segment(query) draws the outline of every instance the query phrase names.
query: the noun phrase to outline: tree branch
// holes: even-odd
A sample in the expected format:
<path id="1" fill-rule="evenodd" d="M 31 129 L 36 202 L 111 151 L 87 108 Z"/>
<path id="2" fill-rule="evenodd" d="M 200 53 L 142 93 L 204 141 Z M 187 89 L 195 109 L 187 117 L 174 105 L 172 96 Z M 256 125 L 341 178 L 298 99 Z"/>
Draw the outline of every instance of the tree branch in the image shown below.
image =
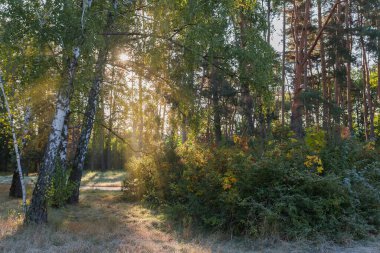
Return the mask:
<path id="1" fill-rule="evenodd" d="M 325 29 L 331 18 L 334 13 L 334 12 L 337 7 L 342 1 L 337 0 L 330 11 L 330 12 L 325 22 L 321 28 L 320 29 L 317 36 L 309 50 L 305 56 L 301 64 L 303 66 L 309 58 L 311 55 L 311 54 L 315 48 L 322 34 Z"/>

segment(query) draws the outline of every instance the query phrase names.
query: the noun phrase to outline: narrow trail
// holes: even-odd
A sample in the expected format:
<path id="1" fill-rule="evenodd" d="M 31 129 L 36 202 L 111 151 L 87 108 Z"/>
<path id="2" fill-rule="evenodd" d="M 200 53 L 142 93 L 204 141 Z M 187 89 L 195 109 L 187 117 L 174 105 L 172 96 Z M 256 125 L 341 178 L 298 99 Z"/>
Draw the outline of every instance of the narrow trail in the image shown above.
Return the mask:
<path id="1" fill-rule="evenodd" d="M 49 225 L 36 228 L 22 226 L 22 218 L 16 213 L 20 206 L 19 200 L 8 198 L 8 187 L 11 178 L 4 176 L 0 177 L 0 252 L 100 252 L 167 253 L 171 252 L 206 253 L 294 253 L 380 253 L 380 241 L 373 237 L 370 241 L 351 242 L 344 246 L 337 245 L 329 242 L 316 242 L 300 241 L 290 242 L 272 239 L 264 240 L 255 240 L 233 237 L 219 234 L 206 234 L 193 231 L 187 227 L 178 228 L 167 222 L 163 214 L 146 208 L 140 203 L 131 203 L 125 200 L 119 186 L 121 176 L 116 174 L 104 176 L 100 176 L 96 173 L 87 173 L 84 178 L 84 185 L 81 189 L 80 204 L 59 209 L 49 209 Z M 33 183 L 33 177 L 30 177 L 29 183 Z"/>
<path id="2" fill-rule="evenodd" d="M 92 190 L 115 191 L 120 191 L 122 184 L 122 179 L 125 177 L 124 172 L 110 172 L 108 176 L 107 173 L 97 172 L 87 172 L 84 176 L 81 185 L 80 189 L 85 190 Z M 33 175 L 24 177 L 25 182 L 28 188 L 33 187 L 37 179 L 37 175 L 33 174 Z M 11 185 L 12 179 L 12 175 L 8 175 L 4 176 L 0 176 L 0 185 Z"/>

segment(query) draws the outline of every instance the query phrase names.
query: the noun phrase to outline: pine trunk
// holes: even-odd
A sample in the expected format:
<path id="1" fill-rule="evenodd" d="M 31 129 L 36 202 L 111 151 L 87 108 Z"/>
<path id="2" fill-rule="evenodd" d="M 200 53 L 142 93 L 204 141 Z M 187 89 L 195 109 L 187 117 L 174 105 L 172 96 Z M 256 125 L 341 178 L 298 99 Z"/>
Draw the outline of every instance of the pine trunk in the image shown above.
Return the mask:
<path id="1" fill-rule="evenodd" d="M 341 54 L 339 51 L 340 44 L 336 42 L 335 49 L 335 68 L 334 89 L 334 97 L 335 107 L 338 109 L 334 116 L 335 123 L 336 127 L 339 127 L 341 123 L 341 112 L 340 112 L 342 100 L 341 97 L 341 80 L 340 76 L 342 72 L 341 69 L 342 64 L 341 63 Z M 341 17 L 340 19 L 341 11 L 341 6 L 342 5 L 338 4 L 336 10 L 336 37 L 339 38 L 341 37 Z"/>
<path id="2" fill-rule="evenodd" d="M 283 45 L 282 52 L 282 79 L 281 98 L 281 121 L 283 127 L 285 124 L 285 80 L 286 76 L 285 70 L 285 66 L 286 46 L 286 1 L 283 1 L 283 36 L 282 47 Z"/>
<path id="3" fill-rule="evenodd" d="M 330 118 L 328 110 L 328 102 L 327 104 L 328 98 L 328 94 L 327 79 L 326 68 L 325 51 L 324 42 L 324 38 L 323 34 L 321 34 L 320 41 L 320 50 L 321 64 L 322 84 L 323 104 L 323 110 L 322 108 L 323 114 L 323 121 L 322 125 L 324 130 L 328 129 L 329 125 L 329 118 Z M 322 29 L 322 7 L 321 0 L 318 0 L 318 23 L 319 29 Z"/>
<path id="4" fill-rule="evenodd" d="M 244 59 L 244 58 L 240 60 L 241 84 L 241 88 L 242 98 L 241 105 L 245 122 L 244 133 L 248 136 L 252 136 L 253 134 L 254 127 L 252 114 L 253 110 L 253 100 L 250 91 L 249 82 L 247 81 L 247 77 L 250 72 Z M 246 38 L 247 22 L 247 18 L 241 10 L 240 15 L 240 24 L 239 22 L 240 30 L 240 47 L 244 49 L 246 46 Z M 268 27 L 268 39 L 270 31 Z M 270 1 L 267 2 L 270 4 Z M 269 13 L 268 18 L 269 20 Z"/>
<path id="5" fill-rule="evenodd" d="M 298 5 L 296 1 L 294 1 L 294 20 L 293 27 L 294 39 L 296 50 L 296 55 L 295 72 L 293 92 L 293 102 L 291 108 L 291 128 L 294 132 L 298 138 L 302 138 L 304 133 L 303 132 L 303 109 L 304 105 L 302 99 L 302 92 L 304 88 L 302 84 L 302 80 L 304 72 L 304 65 L 307 60 L 307 52 L 305 51 L 306 47 L 307 39 L 307 31 L 309 23 L 310 17 L 310 13 L 311 1 L 307 0 L 304 4 Z"/>
<path id="6" fill-rule="evenodd" d="M 367 95 L 366 88 L 367 90 L 367 80 L 365 66 L 365 54 L 364 41 L 362 37 L 360 39 L 362 50 L 362 68 L 363 88 L 363 120 L 365 136 L 365 139 L 368 140 L 369 138 L 368 116 L 368 112 Z"/>
<path id="7" fill-rule="evenodd" d="M 371 141 L 375 140 L 374 123 L 374 110 L 371 92 L 370 81 L 370 75 L 368 63 L 367 59 L 367 55 L 364 44 L 363 45 L 363 50 L 364 48 L 363 57 L 365 73 L 366 81 L 365 79 L 366 88 L 367 94 L 366 92 L 368 104 L 369 122 L 369 140 L 371 140 Z"/>
<path id="8" fill-rule="evenodd" d="M 351 35 L 347 31 L 346 45 L 349 56 L 349 58 L 347 61 L 346 65 L 346 69 L 347 95 L 347 119 L 348 127 L 350 131 L 351 134 L 353 130 L 352 107 L 351 90 L 352 85 L 351 74 L 351 63 L 352 43 L 352 39 Z M 345 16 L 346 30 L 350 29 L 351 16 L 350 1 L 347 1 L 346 6 L 345 12 Z"/>
<path id="9" fill-rule="evenodd" d="M 219 86 L 220 78 L 218 78 L 218 74 L 213 66 L 212 65 L 211 75 L 211 79 L 212 99 L 213 111 L 214 119 L 213 117 L 214 123 L 214 127 L 215 141 L 218 146 L 221 142 L 222 140 L 221 121 L 220 109 L 219 100 Z"/>

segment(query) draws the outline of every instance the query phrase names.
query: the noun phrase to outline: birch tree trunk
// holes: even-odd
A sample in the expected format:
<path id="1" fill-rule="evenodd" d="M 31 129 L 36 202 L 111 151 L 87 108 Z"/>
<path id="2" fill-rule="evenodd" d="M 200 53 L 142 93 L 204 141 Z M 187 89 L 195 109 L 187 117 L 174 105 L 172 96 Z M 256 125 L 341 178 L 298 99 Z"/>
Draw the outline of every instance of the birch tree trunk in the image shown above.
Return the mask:
<path id="1" fill-rule="evenodd" d="M 90 139 L 94 123 L 96 111 L 98 105 L 102 82 L 109 49 L 109 42 L 106 38 L 105 45 L 100 49 L 95 69 L 95 78 L 89 93 L 88 100 L 80 136 L 75 155 L 74 162 L 69 178 L 69 182 L 75 184 L 75 188 L 72 193 L 68 200 L 68 204 L 75 204 L 79 202 L 79 193 L 81 180 L 83 172 L 85 158 L 88 150 L 88 146 Z M 111 27 L 113 20 L 112 12 L 108 12 L 107 22 L 104 30 L 107 31 Z"/>
<path id="2" fill-rule="evenodd" d="M 26 223 L 36 223 L 38 224 L 47 222 L 47 192 L 51 184 L 52 177 L 54 173 L 58 151 L 61 141 L 65 118 L 69 112 L 69 106 L 73 91 L 73 82 L 76 71 L 79 54 L 79 48 L 74 49 L 74 54 L 69 62 L 69 65 L 67 71 L 67 83 L 64 84 L 59 91 L 56 110 L 53 120 L 47 146 L 45 151 L 44 160 L 40 168 L 38 178 L 33 193 L 31 203 L 28 209 L 26 217 Z"/>
<path id="3" fill-rule="evenodd" d="M 20 180 L 20 176 L 17 168 L 13 171 L 13 175 L 11 185 L 9 192 L 9 196 L 11 197 L 18 198 L 22 198 L 23 196 L 22 188 L 22 184 Z M 22 151 L 26 144 L 26 137 L 28 133 L 29 129 L 29 124 L 31 116 L 31 110 L 30 106 L 27 106 L 25 111 L 24 120 L 24 128 L 21 145 L 19 152 L 20 152 L 20 158 L 21 160 L 23 155 Z M 27 176 L 27 169 L 23 168 L 23 174 L 24 172 Z M 20 161 L 22 165 L 22 160 Z"/>
<path id="4" fill-rule="evenodd" d="M 62 138 L 59 150 L 60 165 L 64 171 L 65 170 L 67 169 L 67 158 L 68 140 L 68 133 L 69 135 L 68 128 L 68 124 L 70 112 L 68 112 L 65 118 L 62 133 Z"/>
<path id="5" fill-rule="evenodd" d="M 108 53 L 108 47 L 100 50 L 96 67 L 96 76 L 94 80 L 89 94 L 88 101 L 83 122 L 81 133 L 75 155 L 74 162 L 68 181 L 75 184 L 75 188 L 73 192 L 68 200 L 68 203 L 73 204 L 78 203 L 79 199 L 79 191 L 84 165 L 84 163 L 88 148 L 88 144 L 90 139 L 94 123 L 96 111 L 98 103 L 101 86 L 106 60 Z"/>
<path id="6" fill-rule="evenodd" d="M 16 156 L 17 168 L 21 185 L 22 192 L 22 196 L 23 210 L 25 214 L 26 212 L 26 191 L 25 186 L 22 169 L 21 166 L 21 160 L 16 135 L 13 122 L 13 116 L 10 110 L 6 94 L 5 95 L 4 85 L 4 81 L 2 77 L 2 73 L 0 73 L 0 86 L 4 99 L 4 104 L 5 104 L 11 129 L 13 139 L 14 149 Z"/>

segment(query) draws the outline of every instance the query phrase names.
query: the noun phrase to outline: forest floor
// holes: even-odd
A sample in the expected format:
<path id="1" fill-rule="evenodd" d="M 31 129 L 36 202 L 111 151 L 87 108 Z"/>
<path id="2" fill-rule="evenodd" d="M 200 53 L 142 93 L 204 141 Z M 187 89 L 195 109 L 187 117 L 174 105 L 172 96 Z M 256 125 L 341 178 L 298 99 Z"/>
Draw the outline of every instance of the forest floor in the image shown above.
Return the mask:
<path id="1" fill-rule="evenodd" d="M 107 190 L 114 191 L 121 190 L 122 182 L 126 175 L 126 171 L 108 171 L 104 172 L 94 171 L 86 171 L 82 178 L 81 185 L 81 189 L 86 190 L 93 190 L 97 189 L 102 190 Z M 10 185 L 12 180 L 12 173 L 2 173 L 0 176 L 0 185 Z M 37 173 L 32 173 L 28 176 L 24 177 L 26 184 L 33 186 L 37 179 Z"/>
<path id="2" fill-rule="evenodd" d="M 110 252 L 192 252 L 196 253 L 217 252 L 266 252 L 270 253 L 291 252 L 299 252 L 370 253 L 380 253 L 380 241 L 375 238 L 364 242 L 352 242 L 344 246 L 340 246 L 327 242 L 309 242 L 303 240 L 292 242 L 271 239 L 257 241 L 241 238 L 232 238 L 226 235 L 207 235 L 182 228 L 176 228 L 166 221 L 163 214 L 146 208 L 139 203 L 129 203 L 124 200 L 120 187 L 118 191 L 86 190 L 81 190 L 80 204 L 60 209 L 49 209 L 49 224 L 44 226 L 23 226 L 20 211 L 20 200 L 8 198 L 8 191 L 9 185 L 0 184 L 0 252 Z M 108 175 L 98 175 L 94 173 L 85 175 L 86 184 L 119 182 L 117 174 L 113 174 L 114 179 L 110 179 L 106 182 L 102 178 L 112 177 L 112 172 Z M 29 186 L 29 197 L 31 190 Z"/>

